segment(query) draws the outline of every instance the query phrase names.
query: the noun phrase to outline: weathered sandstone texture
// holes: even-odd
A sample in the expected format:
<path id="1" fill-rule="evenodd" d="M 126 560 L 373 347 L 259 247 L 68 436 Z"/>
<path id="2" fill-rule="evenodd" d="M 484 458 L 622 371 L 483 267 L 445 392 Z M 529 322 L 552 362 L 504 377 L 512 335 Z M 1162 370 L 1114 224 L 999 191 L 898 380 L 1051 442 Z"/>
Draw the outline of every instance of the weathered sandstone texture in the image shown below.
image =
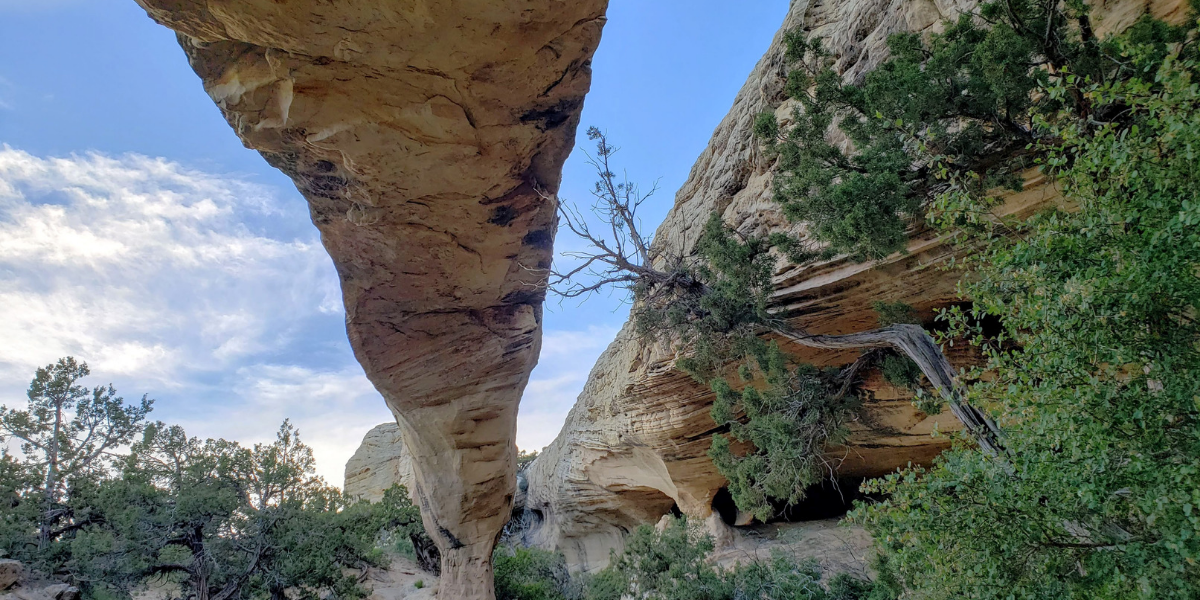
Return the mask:
<path id="1" fill-rule="evenodd" d="M 414 476 L 412 458 L 405 447 L 399 426 L 393 422 L 378 425 L 369 431 L 356 451 L 346 464 L 343 491 L 351 496 L 372 502 L 376 502 L 382 499 L 386 490 L 397 483 L 403 485 L 412 492 Z"/>
<path id="2" fill-rule="evenodd" d="M 22 578 L 24 571 L 23 565 L 18 561 L 11 559 L 0 559 L 0 590 L 5 590 L 17 584 Z"/>
<path id="3" fill-rule="evenodd" d="M 583 98 L 590 85 L 590 59 L 600 39 L 607 0 L 553 0 L 428 2 L 424 0 L 137 0 L 153 19 L 175 31 L 191 65 L 241 141 L 292 178 L 309 203 L 312 217 L 340 275 L 350 340 L 356 356 L 397 417 L 413 462 L 413 485 L 427 528 L 440 548 L 443 562 L 440 592 L 442 598 L 491 598 L 491 556 L 496 537 L 509 517 L 515 478 L 515 420 L 518 401 L 539 352 L 543 272 L 550 264 L 556 222 L 555 206 L 538 192 L 556 192 L 562 164 L 573 145 Z"/>
<path id="4" fill-rule="evenodd" d="M 673 368 L 674 354 L 666 346 L 641 344 L 628 324 L 597 362 L 560 435 L 529 468 L 525 508 L 535 516 L 528 539 L 538 545 L 563 551 L 574 568 L 595 569 L 607 563 L 610 548 L 620 548 L 623 535 L 638 524 L 655 521 L 674 507 L 719 528 L 719 522 L 711 518 L 713 501 L 725 483 L 706 456 L 715 427 L 709 415 L 712 393 Z M 772 163 L 761 154 L 752 134 L 752 122 L 758 113 L 772 109 L 785 121 L 793 112 L 783 93 L 786 71 L 782 33 L 798 28 L 822 39 L 847 81 L 859 79 L 886 58 L 886 37 L 898 31 L 936 31 L 942 20 L 977 6 L 976 0 L 793 0 L 779 34 L 750 76 L 692 170 L 655 238 L 668 251 L 690 254 L 709 214 L 716 209 L 738 230 L 760 232 L 797 227 L 788 223 L 771 199 Z M 956 275 L 938 268 L 953 252 L 933 231 L 915 230 L 906 253 L 869 265 L 842 259 L 776 274 L 775 308 L 812 333 L 849 333 L 877 327 L 872 301 L 906 301 L 931 322 L 934 310 L 957 301 L 954 291 Z M 948 446 L 947 438 L 930 436 L 935 427 L 945 432 L 959 427 L 950 414 L 927 416 L 912 407 L 909 394 L 889 385 L 875 372 L 863 385 L 871 393 L 845 447 L 831 449 L 828 457 L 840 476 L 878 476 L 909 464 L 927 462 Z M 1030 172 L 1026 191 L 1010 196 L 1002 212 L 1025 216 L 1058 196 L 1036 173 Z M 1099 5 L 1099 31 L 1120 30 L 1139 16 L 1146 3 L 1120 0 Z M 851 363 L 857 354 L 786 345 L 787 350 L 819 366 Z M 1166 0 L 1148 5 L 1156 17 L 1177 18 L 1186 8 L 1183 0 Z M 961 364 L 974 359 L 959 347 L 949 349 L 951 361 Z"/>

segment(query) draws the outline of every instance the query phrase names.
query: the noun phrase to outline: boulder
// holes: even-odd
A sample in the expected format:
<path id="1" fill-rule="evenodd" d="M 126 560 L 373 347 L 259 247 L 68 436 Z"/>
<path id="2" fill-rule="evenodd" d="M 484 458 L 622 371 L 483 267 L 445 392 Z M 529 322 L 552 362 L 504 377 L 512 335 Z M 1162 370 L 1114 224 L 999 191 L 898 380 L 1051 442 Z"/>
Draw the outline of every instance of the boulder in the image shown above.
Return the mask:
<path id="1" fill-rule="evenodd" d="M 346 464 L 343 491 L 351 496 L 373 502 L 382 500 L 385 490 L 398 483 L 409 489 L 411 496 L 414 488 L 412 458 L 405 447 L 399 426 L 393 422 L 377 425 L 367 433 L 359 447 Z"/>
<path id="2" fill-rule="evenodd" d="M 6 590 L 17 584 L 21 579 L 24 571 L 22 563 L 16 560 L 10 559 L 0 559 L 0 591 Z"/>

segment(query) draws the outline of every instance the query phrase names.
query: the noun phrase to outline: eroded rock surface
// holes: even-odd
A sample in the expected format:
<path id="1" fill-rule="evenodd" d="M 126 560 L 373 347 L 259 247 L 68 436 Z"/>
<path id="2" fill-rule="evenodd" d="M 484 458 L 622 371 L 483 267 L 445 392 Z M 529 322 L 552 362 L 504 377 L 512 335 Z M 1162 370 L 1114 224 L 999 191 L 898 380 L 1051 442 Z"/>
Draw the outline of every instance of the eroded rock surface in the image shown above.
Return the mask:
<path id="1" fill-rule="evenodd" d="M 628 324 L 599 360 L 561 433 L 530 469 L 527 507 L 542 517 L 531 538 L 539 545 L 561 549 L 576 568 L 593 569 L 606 564 L 610 548 L 619 547 L 624 533 L 639 524 L 656 520 L 674 506 L 692 517 L 709 518 L 715 495 L 726 483 L 706 456 L 715 427 L 710 415 L 712 393 L 673 368 L 674 356 L 667 347 L 643 345 Z M 887 0 L 816 2 L 798 0 L 793 3 L 779 34 L 749 78 L 676 197 L 674 207 L 656 233 L 656 240 L 674 252 L 690 253 L 710 212 L 719 209 L 727 222 L 746 232 L 790 227 L 770 198 L 771 164 L 760 152 L 752 134 L 753 119 L 761 112 L 779 107 L 781 115 L 791 114 L 782 92 L 787 72 L 782 34 L 800 26 L 822 37 L 848 79 L 857 78 L 885 58 L 886 37 L 895 31 L 927 29 L 969 3 Z M 876 268 L 838 260 L 795 272 L 778 273 L 778 303 L 800 324 L 818 333 L 844 333 L 872 328 L 875 324 L 870 302 L 879 299 L 908 302 L 927 313 L 953 298 L 953 283 L 931 267 L 947 252 L 936 240 L 917 238 L 908 254 Z M 876 474 L 936 455 L 946 444 L 927 435 L 936 424 L 949 430 L 953 418 L 924 416 L 913 408 L 904 393 L 879 383 L 876 400 L 859 423 L 850 446 L 839 456 L 847 473 Z M 817 364 L 850 363 L 856 355 L 792 347 L 787 349 Z"/>
<path id="2" fill-rule="evenodd" d="M 526 508 L 536 516 L 529 538 L 537 545 L 562 550 L 575 568 L 594 569 L 606 565 L 611 548 L 620 548 L 625 533 L 639 524 L 653 522 L 675 507 L 688 515 L 712 521 L 713 501 L 725 483 L 706 456 L 716 426 L 709 415 L 713 394 L 673 368 L 674 355 L 665 346 L 641 344 L 628 323 L 596 364 L 561 433 L 529 469 Z M 761 153 L 751 131 L 757 114 L 770 109 L 786 120 L 793 111 L 783 92 L 787 70 L 782 33 L 798 28 L 822 39 L 846 80 L 855 81 L 886 59 L 886 37 L 898 31 L 936 31 L 942 22 L 976 6 L 976 0 L 794 0 L 778 35 L 751 75 L 678 194 L 674 206 L 654 238 L 669 251 L 690 254 L 711 211 L 720 211 L 726 222 L 747 233 L 804 227 L 789 224 L 771 199 L 772 164 Z M 774 305 L 797 325 L 815 333 L 849 333 L 878 327 L 872 301 L 901 301 L 912 305 L 930 322 L 936 309 L 957 301 L 953 286 L 958 276 L 938 268 L 953 252 L 935 232 L 914 230 L 907 251 L 871 265 L 839 260 L 778 272 Z M 841 476 L 878 476 L 912 463 L 926 463 L 947 447 L 947 439 L 930 436 L 936 426 L 943 432 L 959 428 L 951 414 L 927 416 L 913 408 L 908 392 L 891 387 L 875 372 L 863 386 L 874 395 L 865 405 L 845 447 L 831 449 L 828 457 Z M 1187 8 L 1181 0 L 1140 1 L 1119 0 L 1102 3 L 1095 18 L 1100 32 L 1121 30 L 1147 9 L 1160 18 L 1177 19 Z M 1031 171 L 1026 191 L 1010 196 L 1001 211 L 1024 216 L 1057 199 L 1057 192 Z M 785 344 L 786 350 L 816 365 L 844 365 L 853 361 L 857 353 L 825 351 Z M 960 347 L 948 349 L 951 361 L 961 365 L 975 359 Z M 724 534 L 736 548 L 736 535 Z"/>
<path id="3" fill-rule="evenodd" d="M 522 2 L 393 0 L 292 0 L 137 0 L 156 21 L 176 31 L 193 69 L 242 141 L 292 178 L 306 199 L 341 280 L 350 341 L 358 359 L 395 414 L 413 461 L 413 484 L 427 528 L 443 553 L 441 598 L 491 598 L 490 556 L 498 533 L 509 517 L 514 483 L 516 408 L 539 351 L 543 272 L 549 266 L 555 230 L 555 208 L 537 192 L 555 192 L 590 82 L 590 59 L 600 39 L 606 0 L 527 0 Z"/>
<path id="4" fill-rule="evenodd" d="M 382 499 L 386 490 L 396 484 L 403 485 L 412 492 L 414 477 L 412 459 L 404 444 L 400 428 L 396 423 L 391 422 L 378 425 L 369 431 L 356 451 L 346 464 L 343 491 L 351 496 L 372 502 L 376 502 Z"/>

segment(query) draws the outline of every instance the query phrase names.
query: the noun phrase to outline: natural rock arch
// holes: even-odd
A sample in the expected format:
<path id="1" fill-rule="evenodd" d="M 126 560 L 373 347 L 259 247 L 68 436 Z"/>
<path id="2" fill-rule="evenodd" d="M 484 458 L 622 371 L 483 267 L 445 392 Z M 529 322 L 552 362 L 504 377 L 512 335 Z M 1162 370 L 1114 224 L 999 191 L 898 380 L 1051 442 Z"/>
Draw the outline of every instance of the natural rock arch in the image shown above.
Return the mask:
<path id="1" fill-rule="evenodd" d="M 341 279 L 350 342 L 367 375 L 393 410 L 413 459 L 415 488 L 426 526 L 442 552 L 441 598 L 492 598 L 491 556 L 498 534 L 510 515 L 514 483 L 516 407 L 540 349 L 543 269 L 549 267 L 555 230 L 555 207 L 534 190 L 556 191 L 590 82 L 590 59 L 600 39 L 607 0 L 533 0 L 519 4 L 487 1 L 353 0 L 333 3 L 310 0 L 137 0 L 153 19 L 175 31 L 191 65 L 241 141 L 292 178 L 305 199 Z"/>

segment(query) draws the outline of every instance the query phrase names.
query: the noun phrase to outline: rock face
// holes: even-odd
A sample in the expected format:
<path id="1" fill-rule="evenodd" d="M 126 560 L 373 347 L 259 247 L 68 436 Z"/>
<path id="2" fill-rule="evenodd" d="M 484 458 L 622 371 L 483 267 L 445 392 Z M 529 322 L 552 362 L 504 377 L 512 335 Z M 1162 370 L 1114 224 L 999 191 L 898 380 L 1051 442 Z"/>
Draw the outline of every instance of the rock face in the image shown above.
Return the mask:
<path id="1" fill-rule="evenodd" d="M 11 559 L 0 559 L 0 591 L 5 590 L 17 584 L 21 580 L 24 570 L 21 562 Z"/>
<path id="2" fill-rule="evenodd" d="M 674 507 L 691 516 L 708 519 L 724 481 L 706 456 L 715 426 L 709 415 L 712 393 L 673 368 L 674 356 L 666 346 L 641 344 L 628 323 L 595 365 L 560 434 L 529 468 L 526 507 L 535 517 L 529 537 L 536 545 L 562 550 L 575 568 L 601 568 L 629 529 L 657 519 Z M 793 111 L 782 92 L 787 74 L 782 34 L 797 28 L 822 38 L 845 79 L 855 81 L 886 59 L 886 38 L 897 31 L 935 31 L 945 19 L 977 6 L 976 0 L 794 0 L 778 35 L 736 98 L 731 112 L 719 125 L 654 238 L 669 251 L 690 254 L 711 211 L 720 211 L 725 221 L 745 233 L 804 227 L 789 224 L 769 196 L 773 165 L 760 153 L 751 129 L 755 116 L 772 109 L 783 120 Z M 775 308 L 812 333 L 849 333 L 877 327 L 872 301 L 904 301 L 931 322 L 934 310 L 957 301 L 954 289 L 956 276 L 938 268 L 953 252 L 933 231 L 913 231 L 907 252 L 870 265 L 842 259 L 776 273 Z M 830 449 L 828 459 L 841 477 L 879 476 L 909 463 L 926 463 L 947 447 L 947 440 L 929 435 L 937 427 L 946 432 L 959 426 L 948 413 L 928 417 L 911 406 L 909 393 L 889 386 L 876 372 L 864 384 L 873 396 L 865 404 L 846 447 Z M 1147 9 L 1160 18 L 1181 18 L 1186 8 L 1181 0 L 1142 2 L 1121 0 L 1102 3 L 1094 20 L 1100 32 L 1123 29 Z M 1002 212 L 1024 216 L 1058 197 L 1035 173 L 1030 173 L 1026 191 L 1009 196 Z M 852 363 L 856 353 L 825 351 L 785 344 L 786 350 L 818 366 Z M 960 364 L 976 359 L 959 347 L 949 349 L 951 361 Z"/>
<path id="3" fill-rule="evenodd" d="M 667 347 L 642 345 L 628 323 L 597 363 L 562 432 L 531 467 L 526 507 L 542 517 L 531 538 L 539 545 L 561 549 L 573 565 L 587 570 L 603 566 L 628 529 L 655 520 L 674 506 L 690 516 L 708 518 L 715 496 L 726 483 L 706 456 L 715 426 L 709 415 L 712 393 L 673 368 L 674 356 Z M 689 254 L 711 212 L 718 209 L 730 224 L 745 232 L 790 227 L 770 198 L 771 165 L 759 151 L 751 130 L 758 113 L 778 107 L 782 117 L 791 114 L 782 92 L 787 72 L 782 33 L 801 27 L 821 37 L 838 61 L 837 67 L 849 80 L 862 75 L 885 58 L 886 37 L 895 31 L 928 29 L 971 3 L 888 0 L 815 2 L 795 0 L 778 35 L 736 98 L 730 114 L 721 122 L 656 234 L 656 243 Z M 953 282 L 931 266 L 948 252 L 929 235 L 915 237 L 909 253 L 873 267 L 840 260 L 777 275 L 777 306 L 814 333 L 845 333 L 875 327 L 872 300 L 905 301 L 927 314 L 953 299 Z M 876 398 L 855 427 L 855 438 L 836 456 L 843 474 L 874 475 L 937 455 L 947 443 L 928 436 L 935 424 L 949 430 L 955 421 L 945 416 L 928 417 L 915 410 L 903 393 L 875 380 Z M 853 361 L 855 354 L 790 347 L 790 351 L 816 364 L 843 364 Z"/>
<path id="4" fill-rule="evenodd" d="M 292 178 L 309 203 L 313 220 L 340 276 L 351 344 L 366 373 L 394 411 L 413 460 L 413 484 L 426 526 L 443 554 L 441 598 L 491 598 L 490 556 L 498 533 L 509 517 L 515 478 L 515 420 L 518 401 L 539 353 L 544 271 L 550 264 L 556 222 L 554 203 L 538 192 L 555 193 L 590 81 L 590 59 L 600 39 L 606 0 L 528 0 L 520 2 L 395 0 L 293 0 L 136 0 L 153 19 L 175 31 L 193 69 L 240 139 Z"/>
<path id="5" fill-rule="evenodd" d="M 404 485 L 412 494 L 414 477 L 412 458 L 405 447 L 399 426 L 394 423 L 384 423 L 375 427 L 367 433 L 359 447 L 346 464 L 343 491 L 351 496 L 374 502 L 382 500 L 385 490 L 396 484 Z"/>

